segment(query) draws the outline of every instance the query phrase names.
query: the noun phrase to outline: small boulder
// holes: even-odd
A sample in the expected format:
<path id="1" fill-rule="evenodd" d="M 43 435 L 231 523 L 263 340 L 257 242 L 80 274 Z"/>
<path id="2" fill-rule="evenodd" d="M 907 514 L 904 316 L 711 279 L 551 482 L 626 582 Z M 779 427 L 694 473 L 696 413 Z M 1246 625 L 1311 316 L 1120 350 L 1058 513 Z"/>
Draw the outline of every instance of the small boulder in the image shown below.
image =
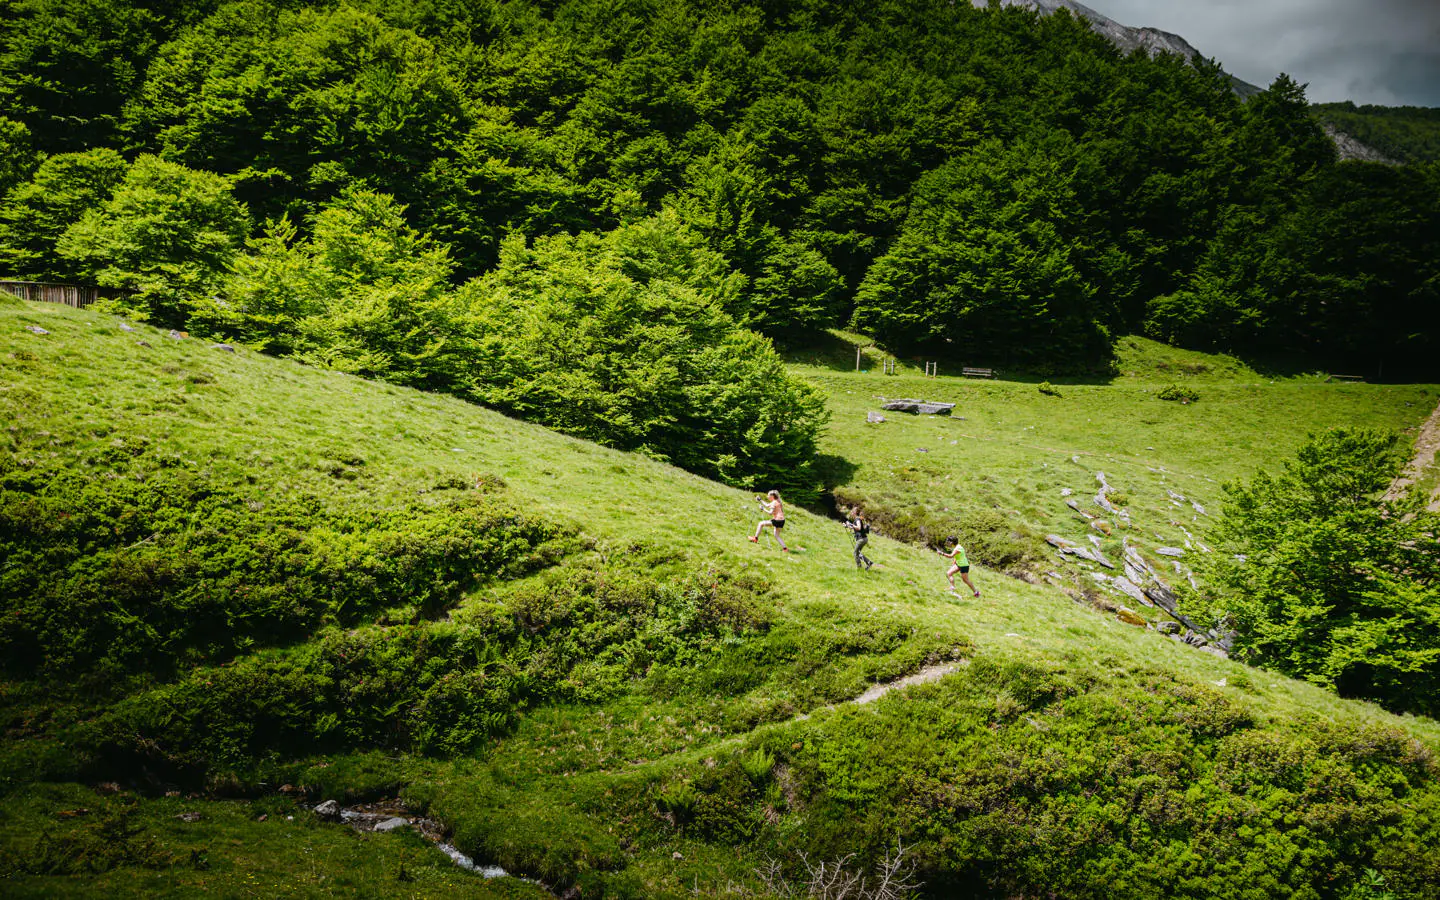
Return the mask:
<path id="1" fill-rule="evenodd" d="M 401 817 L 393 817 L 380 822 L 374 826 L 374 831 L 379 832 L 388 832 L 410 825 L 409 820 Z"/>
<path id="2" fill-rule="evenodd" d="M 882 415 L 880 413 L 871 411 L 872 412 L 867 412 L 866 419 L 867 423 L 874 424 L 884 423 L 887 419 Z"/>
<path id="3" fill-rule="evenodd" d="M 175 818 L 187 823 L 193 823 L 201 821 L 202 817 L 202 813 L 192 811 L 179 814 Z"/>
<path id="4" fill-rule="evenodd" d="M 169 330 L 168 335 L 171 339 L 178 340 L 182 340 L 189 336 L 187 333 L 174 330 Z"/>
<path id="5" fill-rule="evenodd" d="M 212 345 L 212 349 L 216 349 L 234 354 L 236 351 L 235 347 L 227 343 L 221 343 L 219 344 Z"/>
<path id="6" fill-rule="evenodd" d="M 28 325 L 30 326 L 25 326 L 25 330 L 37 335 L 47 335 L 51 333 L 49 331 L 38 326 Z"/>
<path id="7" fill-rule="evenodd" d="M 319 804 L 314 808 L 314 812 L 319 818 L 327 820 L 334 820 L 339 818 L 341 813 L 341 808 L 337 801 L 333 800 L 327 800 Z"/>
<path id="8" fill-rule="evenodd" d="M 1117 618 L 1126 623 L 1141 627 L 1146 627 L 1148 623 L 1145 618 L 1127 607 L 1120 607 L 1116 612 Z"/>
<path id="9" fill-rule="evenodd" d="M 128 322 L 121 321 L 118 326 L 122 331 L 129 332 L 134 332 L 135 330 Z"/>
<path id="10" fill-rule="evenodd" d="M 1185 555 L 1185 549 L 1173 547 L 1158 547 L 1155 552 L 1160 555 L 1171 557 L 1181 557 Z"/>
<path id="11" fill-rule="evenodd" d="M 1179 634 L 1181 627 L 1179 623 L 1171 621 L 1162 621 L 1156 626 L 1159 633 L 1168 635 Z"/>

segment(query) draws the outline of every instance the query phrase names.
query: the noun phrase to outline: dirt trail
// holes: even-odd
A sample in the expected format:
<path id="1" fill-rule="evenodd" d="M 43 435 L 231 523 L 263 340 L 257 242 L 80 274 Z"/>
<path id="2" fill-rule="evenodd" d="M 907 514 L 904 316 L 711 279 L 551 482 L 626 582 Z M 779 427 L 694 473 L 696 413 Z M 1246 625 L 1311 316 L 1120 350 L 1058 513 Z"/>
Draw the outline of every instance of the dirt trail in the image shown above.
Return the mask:
<path id="1" fill-rule="evenodd" d="M 1393 501 L 1401 497 L 1421 476 L 1434 462 L 1437 450 L 1440 450 L 1440 404 L 1435 409 L 1421 427 L 1415 441 L 1415 454 L 1405 469 L 1392 483 L 1384 496 L 1385 500 Z M 1430 496 L 1427 509 L 1433 512 L 1440 511 L 1440 486 Z"/>
<path id="2" fill-rule="evenodd" d="M 874 684 L 859 696 L 834 704 L 825 705 L 820 709 L 831 710 L 843 705 L 864 705 L 875 701 L 895 690 L 935 681 L 958 670 L 962 666 L 968 665 L 968 659 L 962 659 L 952 663 L 937 664 L 924 667 L 915 673 L 890 682 Z M 810 718 L 811 713 L 802 713 L 788 721 L 804 721 Z"/>

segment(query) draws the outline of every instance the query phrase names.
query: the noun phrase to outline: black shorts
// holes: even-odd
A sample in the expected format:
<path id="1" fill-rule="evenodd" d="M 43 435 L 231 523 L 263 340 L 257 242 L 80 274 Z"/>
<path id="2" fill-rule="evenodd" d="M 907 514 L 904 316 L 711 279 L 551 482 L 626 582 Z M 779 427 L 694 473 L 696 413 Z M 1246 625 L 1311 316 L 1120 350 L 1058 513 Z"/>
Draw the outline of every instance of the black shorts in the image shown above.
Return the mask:
<path id="1" fill-rule="evenodd" d="M 784 527 L 785 523 L 785 519 L 772 519 L 771 523 L 776 530 L 780 529 Z"/>
<path id="2" fill-rule="evenodd" d="M 970 569 L 970 565 L 958 566 L 959 573 L 963 574 L 967 574 Z"/>

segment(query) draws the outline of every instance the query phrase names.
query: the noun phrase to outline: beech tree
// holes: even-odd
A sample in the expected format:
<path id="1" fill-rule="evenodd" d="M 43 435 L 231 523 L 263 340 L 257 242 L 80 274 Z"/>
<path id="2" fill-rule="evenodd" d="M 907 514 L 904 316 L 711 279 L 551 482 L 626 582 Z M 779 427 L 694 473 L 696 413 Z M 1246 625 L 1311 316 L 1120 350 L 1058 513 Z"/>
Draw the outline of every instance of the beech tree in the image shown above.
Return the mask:
<path id="1" fill-rule="evenodd" d="M 1277 474 L 1259 473 L 1247 484 L 1227 484 L 1223 518 L 1213 534 L 1219 551 L 1207 557 L 1210 582 L 1221 588 L 1224 607 L 1238 630 L 1238 654 L 1262 666 L 1338 690 L 1342 695 L 1373 699 L 1390 709 L 1434 716 L 1440 709 L 1440 549 L 1433 538 L 1440 519 L 1425 510 L 1422 494 L 1389 501 L 1381 497 L 1402 465 L 1395 435 L 1370 430 L 1341 428 L 1312 437 Z"/>

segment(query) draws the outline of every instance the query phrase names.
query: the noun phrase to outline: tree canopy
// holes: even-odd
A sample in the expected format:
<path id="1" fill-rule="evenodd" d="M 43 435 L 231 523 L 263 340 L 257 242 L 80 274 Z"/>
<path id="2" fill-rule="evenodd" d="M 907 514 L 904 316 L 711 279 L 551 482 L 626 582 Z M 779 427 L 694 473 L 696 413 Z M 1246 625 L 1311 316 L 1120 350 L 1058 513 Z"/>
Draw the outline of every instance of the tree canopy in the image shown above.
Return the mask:
<path id="1" fill-rule="evenodd" d="M 0 265 L 4 276 L 92 281 L 127 292 L 120 302 L 181 326 L 349 370 L 525 407 L 515 383 L 484 382 L 472 368 L 476 326 L 502 328 L 470 307 L 503 295 L 523 243 L 528 269 L 556 267 L 535 291 L 574 283 L 581 268 L 637 297 L 653 297 L 657 282 L 699 292 L 727 325 L 691 329 L 707 353 L 748 329 L 785 343 L 837 324 L 872 330 L 892 351 L 1061 373 L 1106 369 L 1116 335 L 1143 331 L 1176 343 L 1260 356 L 1281 350 L 1371 373 L 1429 369 L 1440 303 L 1440 171 L 1430 162 L 1395 169 L 1338 161 L 1296 82 L 1286 77 L 1244 102 L 1216 63 L 1120 51 L 1072 15 L 928 0 L 867 3 L 538 0 L 127 2 L 116 0 L 12 0 L 4 5 L 0 87 L 14 100 L 0 121 Z M 639 280 L 614 258 L 647 218 L 683 243 L 696 270 Z M 606 418 L 605 438 L 678 460 L 689 456 Z M 710 473 L 750 465 L 743 438 L 688 464 Z M 561 320 L 593 310 L 536 301 Z"/>

